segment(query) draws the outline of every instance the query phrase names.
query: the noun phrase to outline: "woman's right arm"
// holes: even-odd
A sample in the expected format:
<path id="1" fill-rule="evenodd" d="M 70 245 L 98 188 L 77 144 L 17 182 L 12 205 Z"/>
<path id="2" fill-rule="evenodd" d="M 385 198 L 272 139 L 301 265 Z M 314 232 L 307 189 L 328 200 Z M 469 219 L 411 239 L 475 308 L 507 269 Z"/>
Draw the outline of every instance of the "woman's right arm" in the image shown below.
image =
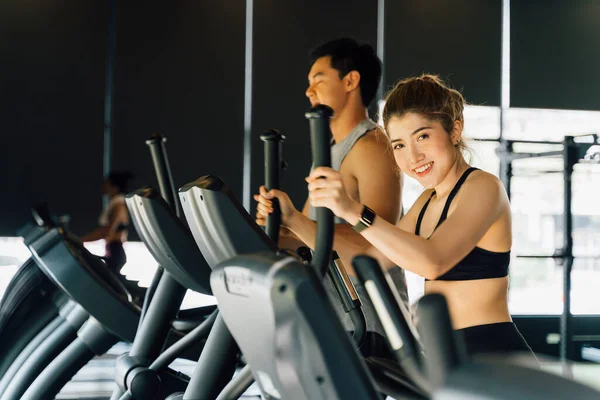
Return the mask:
<path id="1" fill-rule="evenodd" d="M 432 190 L 425 190 L 417 199 L 406 214 L 401 217 L 395 226 L 398 228 L 410 233 L 414 233 L 418 216 L 422 208 L 431 195 Z M 403 267 L 401 265 L 397 265 L 387 257 L 378 249 L 371 244 L 365 251 L 365 254 L 377 260 L 383 270 L 386 270 L 397 266 L 401 268 Z"/>

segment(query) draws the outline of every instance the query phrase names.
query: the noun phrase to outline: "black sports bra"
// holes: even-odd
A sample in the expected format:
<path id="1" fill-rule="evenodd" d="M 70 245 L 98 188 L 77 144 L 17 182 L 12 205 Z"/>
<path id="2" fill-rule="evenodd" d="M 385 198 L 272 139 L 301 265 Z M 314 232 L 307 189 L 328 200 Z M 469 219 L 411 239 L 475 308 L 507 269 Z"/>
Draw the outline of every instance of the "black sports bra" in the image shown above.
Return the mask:
<path id="1" fill-rule="evenodd" d="M 479 247 L 475 247 L 471 252 L 451 269 L 447 272 L 434 280 L 454 281 L 457 280 L 470 280 L 485 279 L 505 277 L 508 275 L 508 269 L 510 261 L 510 251 L 506 252 L 495 252 L 483 249 Z M 434 231 L 446 220 L 451 203 L 460 188 L 470 174 L 478 168 L 471 167 L 465 171 L 456 184 L 449 195 L 441 215 Z M 423 207 L 418 217 L 415 229 L 415 234 L 420 236 L 420 227 L 426 210 L 435 192 L 434 191 Z"/>
<path id="2" fill-rule="evenodd" d="M 129 224 L 127 223 L 121 223 L 117 226 L 116 231 L 117 232 L 123 232 L 128 230 L 129 226 Z"/>

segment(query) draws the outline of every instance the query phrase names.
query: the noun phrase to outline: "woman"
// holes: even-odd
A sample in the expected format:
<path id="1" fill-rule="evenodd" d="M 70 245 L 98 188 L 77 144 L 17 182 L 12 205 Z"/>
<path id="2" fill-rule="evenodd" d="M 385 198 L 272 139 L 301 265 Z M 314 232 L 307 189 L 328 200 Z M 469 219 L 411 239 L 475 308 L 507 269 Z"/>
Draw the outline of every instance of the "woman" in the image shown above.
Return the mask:
<path id="1" fill-rule="evenodd" d="M 129 216 L 125 201 L 124 195 L 127 191 L 128 183 L 132 176 L 129 172 L 117 172 L 113 171 L 107 176 L 102 185 L 102 192 L 109 197 L 109 203 L 102 213 L 99 218 L 99 226 L 93 231 L 82 237 L 82 242 L 90 242 L 103 239 L 105 242 L 105 254 L 104 258 L 107 268 L 117 275 L 121 281 L 134 297 L 138 301 L 143 294 L 143 289 L 133 282 L 126 279 L 120 273 L 121 268 L 125 265 L 127 258 L 122 244 L 127 240 L 127 231 L 129 223 Z"/>
<path id="2" fill-rule="evenodd" d="M 495 176 L 470 166 L 463 156 L 464 143 L 462 139 L 464 99 L 460 93 L 449 88 L 436 76 L 424 75 L 400 81 L 388 95 L 383 113 L 384 128 L 389 137 L 397 164 L 404 173 L 416 179 L 425 189 L 408 213 L 395 226 L 377 217 L 368 207 L 353 200 L 348 194 L 338 173 L 328 168 L 315 168 L 307 179 L 311 204 L 316 207 L 326 207 L 355 227 L 374 246 L 364 251 L 379 260 L 383 267 L 398 265 L 425 278 L 425 293 L 442 293 L 447 301 L 454 329 L 462 333 L 469 354 L 484 353 L 532 352 L 512 321 L 508 308 L 508 272 L 511 244 L 511 214 L 509 201 L 503 186 Z"/>

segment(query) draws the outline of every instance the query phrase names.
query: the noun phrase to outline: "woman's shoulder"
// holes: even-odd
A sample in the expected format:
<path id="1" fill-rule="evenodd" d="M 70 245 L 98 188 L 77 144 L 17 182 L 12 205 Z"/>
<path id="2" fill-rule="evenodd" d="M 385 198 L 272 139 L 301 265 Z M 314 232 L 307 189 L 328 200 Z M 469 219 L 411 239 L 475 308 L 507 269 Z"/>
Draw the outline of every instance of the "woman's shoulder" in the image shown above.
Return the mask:
<path id="1" fill-rule="evenodd" d="M 501 180 L 493 174 L 479 169 L 477 169 L 467 178 L 457 196 L 461 198 L 460 203 L 465 201 L 470 206 L 476 206 L 477 204 L 492 203 L 509 205 L 509 202 L 505 187 Z"/>
<path id="2" fill-rule="evenodd" d="M 463 185 L 473 187 L 473 186 L 480 187 L 484 187 L 487 189 L 499 189 L 504 190 L 503 184 L 499 178 L 493 174 L 483 170 L 479 169 L 475 169 L 465 181 Z"/>

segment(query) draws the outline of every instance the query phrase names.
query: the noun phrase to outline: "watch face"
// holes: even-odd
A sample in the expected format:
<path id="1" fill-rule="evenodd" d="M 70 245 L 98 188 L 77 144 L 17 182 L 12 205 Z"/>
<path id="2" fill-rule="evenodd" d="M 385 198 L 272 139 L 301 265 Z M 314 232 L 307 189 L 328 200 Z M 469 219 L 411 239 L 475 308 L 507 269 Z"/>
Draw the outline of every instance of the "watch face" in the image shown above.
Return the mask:
<path id="1" fill-rule="evenodd" d="M 361 216 L 361 220 L 367 225 L 371 225 L 373 222 L 375 213 L 374 215 L 374 213 L 371 209 L 366 206 L 365 206 Z"/>
<path id="2" fill-rule="evenodd" d="M 370 226 L 373 222 L 375 217 L 375 213 L 369 208 L 366 206 L 364 206 L 363 210 L 359 219 L 359 220 L 356 225 L 353 226 L 353 229 L 358 232 L 362 232 L 362 231 Z"/>

